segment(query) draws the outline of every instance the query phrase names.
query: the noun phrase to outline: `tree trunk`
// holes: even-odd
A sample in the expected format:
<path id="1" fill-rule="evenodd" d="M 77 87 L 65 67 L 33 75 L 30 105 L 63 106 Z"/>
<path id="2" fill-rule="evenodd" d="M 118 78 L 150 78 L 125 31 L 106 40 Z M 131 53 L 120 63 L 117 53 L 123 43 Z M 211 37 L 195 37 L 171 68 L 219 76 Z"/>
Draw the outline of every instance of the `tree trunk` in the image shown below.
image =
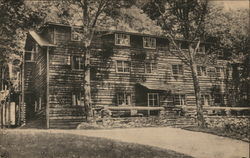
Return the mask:
<path id="1" fill-rule="evenodd" d="M 91 122 L 93 120 L 92 118 L 93 116 L 91 103 L 91 99 L 90 82 L 90 51 L 88 47 L 84 50 L 84 105 L 85 109 L 86 117 L 87 122 Z"/>
<path id="2" fill-rule="evenodd" d="M 198 126 L 204 128 L 205 126 L 205 122 L 203 114 L 203 106 L 201 104 L 201 95 L 199 81 L 197 73 L 197 69 L 196 64 L 194 64 L 192 59 L 191 58 L 190 65 L 190 66 L 192 74 L 194 89 L 196 100 L 197 117 Z"/>

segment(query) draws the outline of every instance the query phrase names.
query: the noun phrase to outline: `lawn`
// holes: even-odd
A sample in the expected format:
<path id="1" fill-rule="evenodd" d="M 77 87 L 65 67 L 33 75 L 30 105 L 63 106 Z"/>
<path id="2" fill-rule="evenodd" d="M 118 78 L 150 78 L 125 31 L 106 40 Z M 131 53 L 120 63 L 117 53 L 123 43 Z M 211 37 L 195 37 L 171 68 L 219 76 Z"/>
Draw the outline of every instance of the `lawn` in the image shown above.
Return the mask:
<path id="1" fill-rule="evenodd" d="M 120 142 L 107 139 L 96 138 L 76 135 L 70 134 L 56 134 L 48 133 L 43 131 L 30 134 L 25 133 L 21 130 L 17 132 L 15 131 L 10 131 L 2 130 L 0 133 L 0 157 L 7 158 L 192 158 L 189 156 L 185 155 L 168 150 L 164 150 L 159 148 L 137 144 Z"/>

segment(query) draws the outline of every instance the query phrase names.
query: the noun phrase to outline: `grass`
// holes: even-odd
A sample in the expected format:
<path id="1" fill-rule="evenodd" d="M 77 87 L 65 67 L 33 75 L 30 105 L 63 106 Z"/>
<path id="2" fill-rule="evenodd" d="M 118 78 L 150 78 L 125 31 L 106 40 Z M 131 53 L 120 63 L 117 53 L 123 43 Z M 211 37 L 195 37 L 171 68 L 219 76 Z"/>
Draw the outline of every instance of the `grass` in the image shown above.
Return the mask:
<path id="1" fill-rule="evenodd" d="M 102 138 L 98 138 L 69 134 L 55 134 L 43 132 L 37 132 L 30 134 L 25 133 L 21 130 L 17 132 L 7 131 L 0 131 L 0 157 L 7 158 L 190 158 L 192 157 L 169 150 L 162 150 L 164 149 L 149 146 L 129 143 L 120 142 Z"/>

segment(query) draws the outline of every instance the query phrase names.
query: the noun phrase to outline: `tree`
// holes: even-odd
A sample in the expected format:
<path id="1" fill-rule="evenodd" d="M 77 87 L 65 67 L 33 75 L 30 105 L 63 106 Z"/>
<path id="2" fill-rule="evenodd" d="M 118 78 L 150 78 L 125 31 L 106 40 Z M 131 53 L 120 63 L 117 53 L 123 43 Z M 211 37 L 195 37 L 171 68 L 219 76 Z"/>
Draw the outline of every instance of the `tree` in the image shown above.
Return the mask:
<path id="1" fill-rule="evenodd" d="M 203 108 L 201 104 L 201 94 L 200 90 L 199 79 L 197 75 L 197 60 L 196 55 L 200 45 L 200 43 L 204 41 L 205 30 L 205 19 L 208 12 L 208 0 L 151 0 L 146 3 L 143 7 L 144 12 L 150 16 L 152 20 L 157 20 L 158 23 L 164 31 L 165 34 L 170 40 L 178 51 L 173 53 L 173 55 L 177 56 L 180 60 L 190 68 L 192 75 L 194 89 L 196 100 L 196 104 L 198 125 L 201 127 L 205 127 L 205 123 L 203 115 Z M 187 51 L 183 51 L 180 47 L 176 42 L 176 38 L 180 38 L 185 41 L 186 41 Z"/>
<path id="2" fill-rule="evenodd" d="M 12 82 L 10 77 L 6 77 L 5 74 L 11 73 L 9 72 L 5 72 L 10 70 L 12 66 L 12 62 L 15 58 L 20 60 L 23 50 L 23 45 L 25 44 L 21 41 L 24 41 L 25 37 L 25 30 L 26 30 L 34 26 L 41 21 L 40 20 L 40 19 L 37 12 L 34 12 L 26 8 L 23 0 L 18 1 L 12 0 L 1 0 L 0 3 L 1 10 L 0 11 L 0 17 L 1 15 L 0 22 L 0 64 L 1 81 L 2 83 L 3 79 L 8 83 L 9 89 L 9 90 L 13 90 L 13 86 L 16 84 Z M 7 98 L 11 98 L 9 94 L 2 103 L 1 101 L 1 110 L 3 110 L 3 104 L 7 103 Z"/>

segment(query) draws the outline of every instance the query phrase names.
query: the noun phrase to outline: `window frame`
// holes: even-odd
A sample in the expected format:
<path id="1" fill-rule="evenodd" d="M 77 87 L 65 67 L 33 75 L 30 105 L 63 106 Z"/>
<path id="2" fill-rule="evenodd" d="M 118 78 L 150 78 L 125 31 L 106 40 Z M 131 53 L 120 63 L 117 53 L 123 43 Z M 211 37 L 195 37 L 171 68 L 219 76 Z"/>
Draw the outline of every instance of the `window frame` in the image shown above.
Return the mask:
<path id="1" fill-rule="evenodd" d="M 211 98 L 209 94 L 202 94 L 201 97 L 201 103 L 203 106 L 209 106 L 211 105 Z M 205 102 L 205 101 L 207 98 L 207 103 L 209 104 L 206 105 Z"/>
<path id="2" fill-rule="evenodd" d="M 155 62 L 150 61 L 146 61 L 144 64 L 144 72 L 147 74 L 153 74 L 157 73 L 158 69 L 157 67 L 157 63 Z M 146 71 L 149 70 L 146 68 L 149 68 L 150 66 L 150 72 Z"/>
<path id="3" fill-rule="evenodd" d="M 202 77 L 207 77 L 207 67 L 202 65 L 197 65 L 197 76 Z"/>
<path id="4" fill-rule="evenodd" d="M 115 45 L 122 46 L 130 46 L 131 45 L 130 43 L 131 39 L 130 41 L 130 35 L 128 34 L 119 33 L 115 33 Z M 118 42 L 118 38 L 120 41 L 128 41 L 126 42 Z M 120 36 L 122 37 L 119 37 Z M 124 38 L 125 37 L 127 38 Z"/>
<path id="5" fill-rule="evenodd" d="M 173 64 L 171 65 L 172 74 L 173 76 L 183 76 L 184 75 L 184 68 L 182 64 Z M 175 74 L 173 70 L 175 70 L 173 69 L 174 66 L 177 66 L 177 74 Z M 181 69 L 180 69 L 181 66 Z M 181 70 L 181 71 L 180 71 Z M 181 72 L 181 73 L 180 73 Z"/>
<path id="6" fill-rule="evenodd" d="M 131 105 L 131 102 L 132 98 L 131 93 L 125 92 L 118 92 L 116 95 L 117 106 L 127 105 Z"/>
<path id="7" fill-rule="evenodd" d="M 218 78 L 224 78 L 224 68 L 222 67 L 215 67 L 215 71 L 217 79 Z M 219 70 L 219 71 L 218 72 L 218 70 Z"/>
<path id="8" fill-rule="evenodd" d="M 176 106 L 185 106 L 187 104 L 186 99 L 186 95 L 184 94 L 173 94 L 173 104 Z M 177 100 L 176 102 L 176 98 L 180 99 L 179 100 L 179 102 L 178 100 L 179 104 L 176 104 Z M 177 95 L 178 97 L 176 97 Z"/>
<path id="9" fill-rule="evenodd" d="M 159 93 L 147 93 L 147 97 L 148 107 L 159 107 L 160 106 L 159 97 Z M 152 103 L 154 104 L 152 105 L 150 105 L 150 101 L 153 101 Z M 157 101 L 157 105 L 155 105 L 155 101 Z M 152 99 L 150 99 L 150 96 L 152 96 Z M 157 96 L 156 98 L 154 97 Z"/>
<path id="10" fill-rule="evenodd" d="M 71 96 L 72 106 L 81 106 L 83 102 L 82 96 L 82 92 L 73 92 Z"/>
<path id="11" fill-rule="evenodd" d="M 78 28 L 75 28 L 71 27 L 71 41 L 81 41 L 81 34 L 79 32 L 78 33 L 76 29 Z M 76 37 L 73 35 L 77 35 L 78 39 L 73 38 Z"/>
<path id="12" fill-rule="evenodd" d="M 120 60 L 116 60 L 116 72 L 119 73 L 130 73 L 131 69 L 131 65 L 130 61 Z M 121 66 L 122 70 L 123 71 L 119 71 L 120 65 L 118 68 L 118 62 L 121 62 L 122 64 L 122 68 Z M 128 66 L 126 69 L 125 64 L 126 62 Z M 127 69 L 130 71 L 125 71 Z"/>
<path id="13" fill-rule="evenodd" d="M 156 38 L 152 37 L 143 37 L 143 48 L 152 49 L 156 49 L 157 43 Z M 145 46 L 148 44 L 150 46 Z"/>
<path id="14" fill-rule="evenodd" d="M 72 70 L 75 70 L 80 71 L 84 70 L 84 61 L 82 60 L 84 60 L 83 56 L 78 55 L 75 55 L 71 56 L 71 66 Z M 75 62 L 74 58 L 79 59 L 81 59 L 77 62 L 80 62 L 78 64 L 78 68 L 77 68 L 73 65 L 75 64 L 74 60 Z"/>

